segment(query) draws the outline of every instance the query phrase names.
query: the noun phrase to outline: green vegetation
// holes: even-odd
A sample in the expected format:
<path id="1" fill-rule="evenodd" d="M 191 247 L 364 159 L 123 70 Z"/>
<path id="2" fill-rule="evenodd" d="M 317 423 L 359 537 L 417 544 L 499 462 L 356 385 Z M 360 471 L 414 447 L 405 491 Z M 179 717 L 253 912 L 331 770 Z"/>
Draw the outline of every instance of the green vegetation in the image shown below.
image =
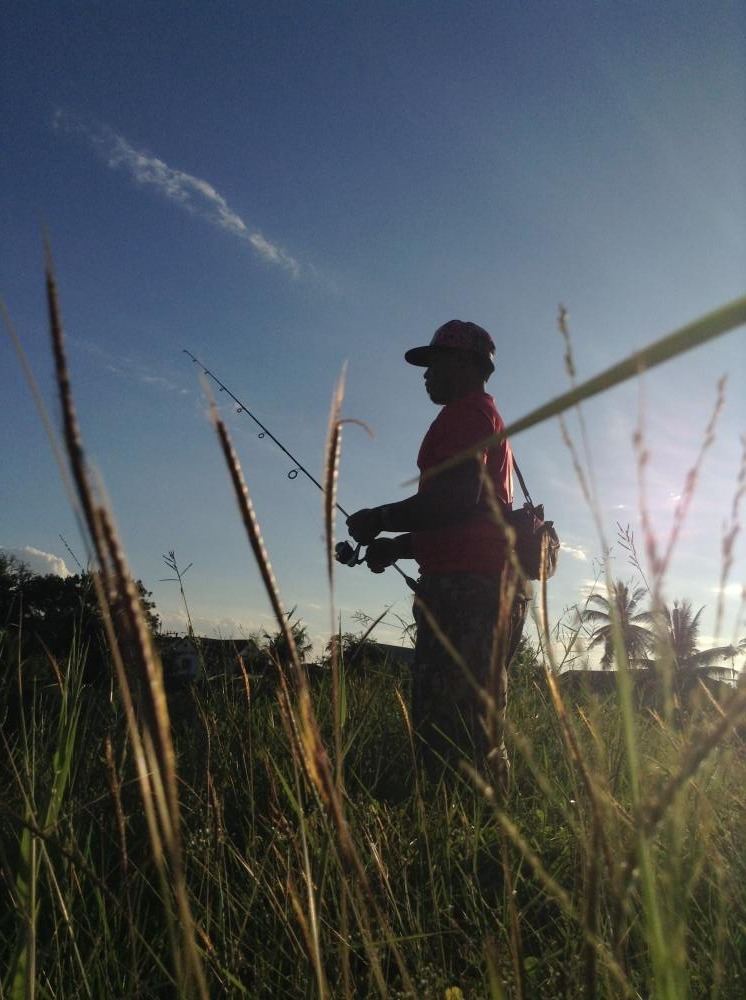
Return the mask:
<path id="1" fill-rule="evenodd" d="M 653 642 L 653 634 L 651 628 L 653 618 L 651 612 L 638 610 L 641 602 L 646 596 L 645 587 L 637 587 L 630 591 L 628 585 L 618 580 L 612 587 L 611 592 L 608 596 L 597 593 L 590 594 L 588 603 L 594 607 L 587 607 L 582 614 L 583 621 L 595 625 L 588 645 L 589 649 L 599 645 L 603 645 L 602 668 L 610 667 L 614 658 L 614 630 L 616 621 L 621 631 L 627 656 L 630 661 L 637 660 L 649 650 Z"/>
<path id="2" fill-rule="evenodd" d="M 35 574 L 15 556 L 7 556 L 0 552 L 0 634 L 7 648 L 14 648 L 25 664 L 27 673 L 33 664 L 42 671 L 48 666 L 50 657 L 65 660 L 71 648 L 77 646 L 84 650 L 89 680 L 99 676 L 106 670 L 107 649 L 105 628 L 92 574 L 85 571 L 63 578 L 53 574 Z M 147 626 L 153 633 L 160 630 L 160 619 L 155 610 L 152 593 L 138 580 L 134 583 Z"/>
<path id="3" fill-rule="evenodd" d="M 604 647 L 599 666 L 607 670 L 614 664 L 614 642 L 615 628 L 620 630 L 628 666 L 655 668 L 668 661 L 675 679 L 682 684 L 694 684 L 698 679 L 723 672 L 723 664 L 730 663 L 726 671 L 735 674 L 736 659 L 746 651 L 746 638 L 735 645 L 731 644 L 699 649 L 698 645 L 702 607 L 694 615 L 691 601 L 675 599 L 672 610 L 663 603 L 655 611 L 641 609 L 642 601 L 652 598 L 645 585 L 632 588 L 630 584 L 617 580 L 611 584 L 607 595 L 596 592 L 589 595 L 585 607 L 576 614 L 582 627 L 591 626 L 586 648 Z"/>
<path id="4" fill-rule="evenodd" d="M 243 522 L 279 626 L 272 691 L 258 689 L 248 670 L 206 677 L 193 687 L 168 694 L 143 607 L 106 504 L 90 484 L 71 392 L 54 279 L 48 274 L 48 298 L 69 472 L 88 531 L 106 659 L 117 691 L 86 682 L 82 616 L 64 654 L 47 654 L 44 669 L 27 670 L 32 653 L 11 635 L 12 616 L 0 636 L 0 997 L 335 997 L 706 998 L 741 999 L 746 981 L 746 682 L 715 700 L 701 687 L 683 704 L 667 680 L 666 636 L 658 626 L 661 712 L 635 708 L 622 624 L 615 601 L 608 602 L 610 649 L 618 668 L 618 693 L 564 699 L 548 633 L 538 651 L 525 644 L 512 671 L 508 736 L 513 758 L 513 789 L 504 804 L 468 765 L 431 784 L 419 770 L 407 712 L 407 674 L 391 663 L 377 664 L 347 636 L 329 644 L 329 668 L 311 685 L 295 643 L 303 631 L 283 609 L 227 429 L 213 416 Z M 743 321 L 746 304 L 741 301 L 648 349 L 651 364 Z M 332 515 L 339 450 L 339 386 L 330 417 L 325 486 L 330 581 Z M 631 362 L 572 391 L 572 404 L 636 371 Z M 666 559 L 657 557 L 649 590 L 655 604 Z M 564 397 L 542 411 L 543 418 L 570 405 Z"/>
<path id="5" fill-rule="evenodd" d="M 514 790 L 503 813 L 462 774 L 428 786 L 414 768 L 406 719 L 408 674 L 393 666 L 340 668 L 344 827 L 363 865 L 364 881 L 349 867 L 337 827 L 312 773 L 295 774 L 287 704 L 243 678 L 219 676 L 172 695 L 168 704 L 176 756 L 185 880 L 209 995 L 315 996 L 314 952 L 318 949 L 327 995 L 349 996 L 409 995 L 394 949 L 420 997 L 439 997 L 456 985 L 468 996 L 741 996 L 746 982 L 746 796 L 746 728 L 718 740 L 660 818 L 652 815 L 657 794 L 719 719 L 706 703 L 690 711 L 684 730 L 675 730 L 648 712 L 633 719 L 646 803 L 633 806 L 619 699 L 587 697 L 558 711 L 527 646 L 512 672 L 511 702 Z M 32 973 L 40 996 L 168 996 L 175 977 L 167 919 L 172 904 L 159 885 L 124 714 L 98 687 L 80 685 L 81 659 L 74 646 L 56 677 L 37 678 L 19 710 L 3 686 L 2 898 L 0 932 L 4 995 L 21 996 Z M 331 674 L 311 689 L 321 744 L 334 745 Z M 638 836 L 645 839 L 654 892 L 648 900 L 638 865 Z M 666 961 L 657 969 L 650 941 L 659 932 Z M 5 648 L 4 679 L 16 674 Z M 386 989 L 376 987 L 375 962 Z M 672 976 L 670 989 L 657 978 Z"/>

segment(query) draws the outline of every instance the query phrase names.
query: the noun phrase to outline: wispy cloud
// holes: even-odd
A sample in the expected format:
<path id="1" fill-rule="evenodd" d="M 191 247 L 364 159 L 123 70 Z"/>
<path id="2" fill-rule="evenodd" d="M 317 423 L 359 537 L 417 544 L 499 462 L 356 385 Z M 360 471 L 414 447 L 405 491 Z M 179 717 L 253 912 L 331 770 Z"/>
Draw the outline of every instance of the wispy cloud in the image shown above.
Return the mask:
<path id="1" fill-rule="evenodd" d="M 238 214 L 232 210 L 223 196 L 207 181 L 170 166 L 161 159 L 133 146 L 130 142 L 107 126 L 89 124 L 79 117 L 63 109 L 58 109 L 53 116 L 53 128 L 84 138 L 111 169 L 122 169 L 138 184 L 151 187 L 190 214 L 197 216 L 249 244 L 265 262 L 282 267 L 296 277 L 302 272 L 300 263 L 282 248 L 269 240 L 258 230 L 250 228 Z"/>
<path id="2" fill-rule="evenodd" d="M 228 616 L 211 617 L 207 616 L 193 615 L 191 619 L 192 625 L 197 635 L 207 637 L 245 641 L 252 633 L 266 629 L 271 632 L 274 621 L 272 615 L 262 612 L 256 612 L 254 624 L 250 625 L 240 619 Z M 163 630 L 167 632 L 188 633 L 188 619 L 183 609 L 165 607 L 162 611 L 159 607 Z"/>
<path id="3" fill-rule="evenodd" d="M 720 636 L 699 634 L 697 643 L 698 648 L 704 650 L 712 648 L 725 647 L 731 646 L 733 651 L 722 656 L 720 660 L 726 660 L 737 657 L 743 663 L 743 650 L 738 650 L 738 643 L 741 637 L 736 635 L 732 636 L 722 635 Z"/>
<path id="4" fill-rule="evenodd" d="M 66 578 L 72 575 L 62 558 L 54 554 L 46 552 L 30 545 L 26 545 L 18 547 L 12 547 L 0 546 L 0 552 L 7 556 L 14 556 L 28 567 L 34 573 L 40 575 L 53 575 Z"/>
<path id="5" fill-rule="evenodd" d="M 726 584 L 722 587 L 718 585 L 710 588 L 711 593 L 719 595 L 722 593 L 724 597 L 746 600 L 746 583 L 736 582 L 731 582 Z"/>
<path id="6" fill-rule="evenodd" d="M 110 351 L 93 342 L 71 334 L 68 339 L 71 347 L 93 359 L 96 366 L 124 380 L 151 388 L 167 391 L 183 396 L 194 395 L 194 390 L 185 387 L 167 374 L 161 374 L 156 370 L 156 366 L 163 368 L 163 362 L 158 359 L 147 361 L 136 359 Z"/>
<path id="7" fill-rule="evenodd" d="M 588 558 L 587 554 L 583 548 L 579 546 L 574 546 L 570 545 L 565 542 L 561 542 L 561 551 L 568 554 L 571 557 L 579 561 L 587 562 Z"/>
<path id="8" fill-rule="evenodd" d="M 591 595 L 598 593 L 605 595 L 607 591 L 606 583 L 604 579 L 594 579 L 588 578 L 580 582 L 579 590 L 585 600 Z"/>

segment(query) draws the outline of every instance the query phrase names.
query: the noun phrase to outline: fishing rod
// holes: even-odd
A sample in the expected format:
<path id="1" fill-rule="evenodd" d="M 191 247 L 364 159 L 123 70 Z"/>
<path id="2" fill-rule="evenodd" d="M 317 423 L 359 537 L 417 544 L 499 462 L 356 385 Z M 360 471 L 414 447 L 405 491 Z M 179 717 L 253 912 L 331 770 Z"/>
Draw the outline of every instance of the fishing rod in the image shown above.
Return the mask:
<path id="1" fill-rule="evenodd" d="M 294 480 L 301 471 L 321 492 L 325 493 L 324 487 L 308 470 L 270 431 L 228 387 L 189 350 L 183 349 L 193 362 L 201 368 L 202 372 L 216 383 L 220 392 L 225 392 L 235 403 L 239 414 L 244 413 L 251 418 L 260 429 L 259 438 L 269 437 L 290 460 L 294 467 L 287 474 L 288 479 Z M 355 550 L 348 541 L 337 542 L 335 549 L 335 559 L 346 566 L 355 566 L 365 561 L 365 557 L 360 554 L 362 546 L 358 544 Z M 416 590 L 416 583 L 396 565 L 392 564 L 393 568 L 397 571 L 412 589 Z M 336 501 L 334 506 L 347 518 L 351 515 Z"/>

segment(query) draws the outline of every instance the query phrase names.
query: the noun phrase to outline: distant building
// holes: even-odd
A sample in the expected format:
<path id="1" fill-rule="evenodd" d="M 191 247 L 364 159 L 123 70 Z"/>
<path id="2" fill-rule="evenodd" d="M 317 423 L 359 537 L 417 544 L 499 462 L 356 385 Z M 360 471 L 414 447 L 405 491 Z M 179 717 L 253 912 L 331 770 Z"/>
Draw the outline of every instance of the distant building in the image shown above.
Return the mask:
<path id="1" fill-rule="evenodd" d="M 200 657 L 195 641 L 187 636 L 161 636 L 158 643 L 160 650 L 164 673 L 165 682 L 188 683 L 194 682 L 198 678 L 200 670 Z"/>
<path id="2" fill-rule="evenodd" d="M 702 673 L 706 678 L 719 683 L 734 685 L 737 683 L 740 672 L 731 666 L 709 666 L 702 669 Z"/>
<path id="3" fill-rule="evenodd" d="M 566 670 L 557 676 L 557 681 L 563 695 L 577 695 L 583 692 L 598 695 L 607 695 L 617 693 L 618 675 L 617 670 L 581 669 L 579 670 Z M 715 667 L 709 666 L 699 668 L 685 679 L 684 688 L 689 691 L 695 690 L 701 681 L 715 697 L 727 694 L 737 683 L 739 672 L 731 667 Z M 656 669 L 633 669 L 628 670 L 633 692 L 645 704 L 652 702 L 661 688 L 661 675 Z"/>
<path id="4" fill-rule="evenodd" d="M 397 663 L 403 666 L 411 666 L 414 661 L 414 648 L 410 646 L 398 646 L 400 645 L 377 642 L 376 644 L 377 648 L 376 652 L 380 655 L 382 659 Z"/>
<path id="5" fill-rule="evenodd" d="M 235 677 L 241 674 L 240 661 L 248 674 L 264 674 L 272 663 L 253 638 L 227 639 L 182 636 L 172 633 L 165 633 L 155 637 L 164 669 L 164 676 L 167 682 L 180 683 L 191 683 L 199 678 L 203 668 L 207 678 L 216 677 Z"/>

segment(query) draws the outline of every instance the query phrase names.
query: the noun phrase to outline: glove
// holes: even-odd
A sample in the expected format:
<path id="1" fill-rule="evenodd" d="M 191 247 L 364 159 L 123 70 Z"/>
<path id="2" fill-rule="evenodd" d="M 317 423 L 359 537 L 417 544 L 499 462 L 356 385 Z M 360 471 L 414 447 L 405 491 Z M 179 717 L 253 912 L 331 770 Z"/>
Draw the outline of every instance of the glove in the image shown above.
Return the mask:
<path id="1" fill-rule="evenodd" d="M 370 570 L 374 573 L 380 574 L 389 566 L 396 562 L 398 555 L 398 549 L 397 540 L 390 538 L 379 538 L 372 541 L 369 545 L 367 549 L 365 560 Z"/>
<path id="2" fill-rule="evenodd" d="M 347 520 L 346 524 L 349 534 L 355 541 L 364 545 L 369 545 L 382 530 L 380 507 L 364 508 L 351 515 Z"/>

